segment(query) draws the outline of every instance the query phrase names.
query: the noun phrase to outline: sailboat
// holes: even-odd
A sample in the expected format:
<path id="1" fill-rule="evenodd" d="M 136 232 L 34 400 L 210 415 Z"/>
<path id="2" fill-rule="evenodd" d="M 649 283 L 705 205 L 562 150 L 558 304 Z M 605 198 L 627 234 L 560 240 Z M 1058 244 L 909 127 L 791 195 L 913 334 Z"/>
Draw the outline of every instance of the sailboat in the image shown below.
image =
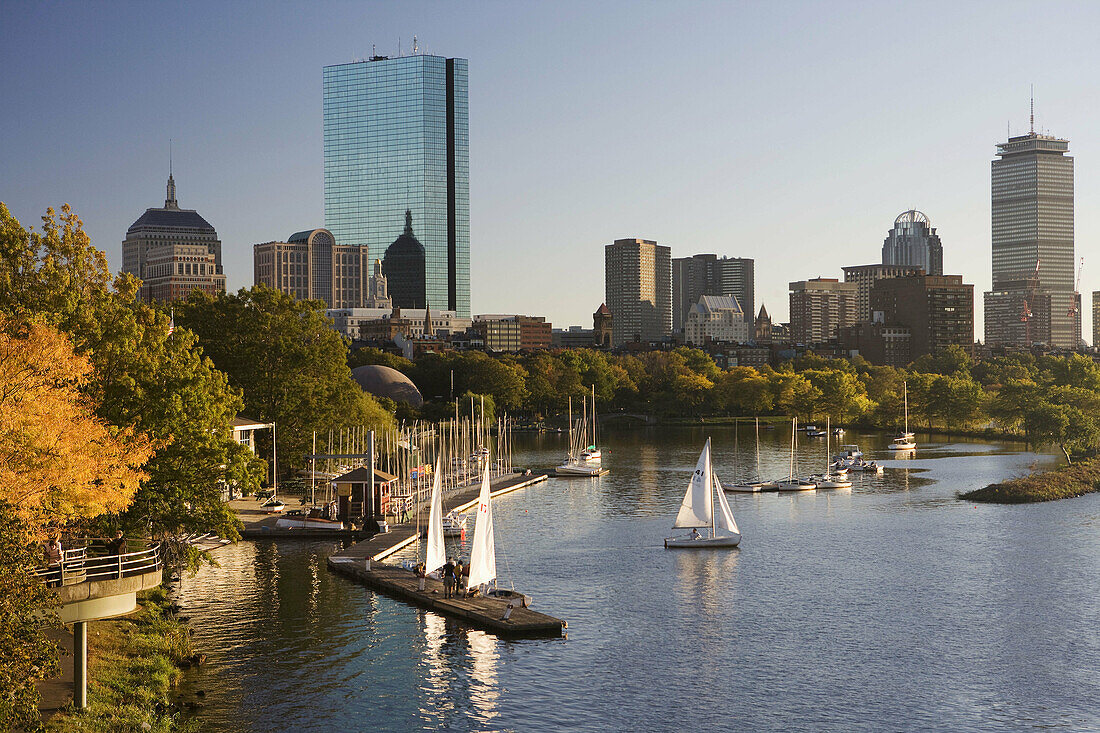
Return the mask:
<path id="1" fill-rule="evenodd" d="M 591 387 L 592 392 L 591 395 L 592 406 L 591 413 L 591 440 L 585 449 L 580 453 L 580 460 L 586 462 L 600 462 L 602 458 L 602 450 L 598 447 L 597 434 L 596 411 L 596 405 L 594 387 L 594 383 Z M 586 432 L 586 443 L 587 441 L 587 430 Z"/>
<path id="2" fill-rule="evenodd" d="M 666 548 L 703 548 L 736 547 L 742 538 L 725 497 L 724 491 L 713 472 L 711 458 L 711 442 L 708 438 L 698 461 L 674 524 L 674 528 L 692 528 L 692 535 L 666 538 L 664 544 Z M 698 529 L 709 529 L 709 534 L 700 534 Z"/>
<path id="3" fill-rule="evenodd" d="M 598 477 L 602 473 L 600 465 L 591 465 L 580 457 L 581 452 L 580 445 L 587 442 L 587 429 L 583 420 L 579 430 L 581 437 L 575 436 L 571 408 L 571 397 L 569 403 L 569 451 L 565 461 L 555 469 L 555 474 L 561 476 L 579 476 Z"/>
<path id="4" fill-rule="evenodd" d="M 848 468 L 841 466 L 834 470 L 831 465 L 830 454 L 830 445 L 831 429 L 829 425 L 829 418 L 827 417 L 825 461 L 825 470 L 823 474 L 811 476 L 810 480 L 819 488 L 828 488 L 839 489 L 852 487 L 853 482 L 847 478 Z"/>
<path id="5" fill-rule="evenodd" d="M 441 458 L 437 458 L 436 469 L 433 482 L 431 503 L 430 507 L 426 548 L 425 573 L 432 573 L 442 568 L 446 561 L 444 538 L 442 506 L 442 490 L 441 485 L 442 469 Z"/>
<path id="6" fill-rule="evenodd" d="M 778 487 L 776 483 L 772 481 L 764 481 L 760 480 L 761 470 L 760 459 L 759 420 L 757 417 L 755 421 L 756 457 L 756 481 L 743 481 L 731 485 L 723 486 L 723 490 L 732 492 L 753 493 L 763 491 L 774 490 Z M 737 438 L 738 432 L 735 424 L 735 456 L 737 451 Z"/>
<path id="7" fill-rule="evenodd" d="M 792 430 L 790 460 L 790 467 L 788 477 L 775 482 L 779 491 L 808 491 L 817 489 L 816 484 L 809 480 L 795 477 L 795 468 L 794 463 L 795 459 L 797 428 L 797 418 L 792 418 Z"/>
<path id="8" fill-rule="evenodd" d="M 479 588 L 484 596 L 490 583 L 495 584 L 497 575 L 495 553 L 495 548 L 489 470 L 487 464 L 482 471 L 482 481 L 476 516 L 474 534 L 470 552 L 469 574 L 467 584 L 468 589 Z"/>
<path id="9" fill-rule="evenodd" d="M 893 440 L 893 442 L 889 444 L 888 449 L 898 451 L 909 451 L 916 450 L 915 435 L 908 431 L 907 383 L 903 381 L 904 409 L 904 432 Z"/>

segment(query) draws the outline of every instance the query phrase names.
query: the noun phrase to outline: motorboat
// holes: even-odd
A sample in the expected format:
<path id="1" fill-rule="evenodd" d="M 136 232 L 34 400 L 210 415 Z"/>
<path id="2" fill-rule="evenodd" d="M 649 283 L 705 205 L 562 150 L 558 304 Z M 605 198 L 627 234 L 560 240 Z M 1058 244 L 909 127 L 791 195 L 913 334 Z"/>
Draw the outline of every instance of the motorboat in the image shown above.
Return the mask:
<path id="1" fill-rule="evenodd" d="M 593 445 L 581 452 L 580 459 L 585 462 L 599 462 L 602 457 L 602 451 L 597 447 Z"/>
<path id="2" fill-rule="evenodd" d="M 686 549 L 731 548 L 739 544 L 741 536 L 719 481 L 713 473 L 711 459 L 711 441 L 708 437 L 693 473 L 673 527 L 692 530 L 690 534 L 665 538 L 664 543 L 665 549 Z"/>
<path id="3" fill-rule="evenodd" d="M 824 437 L 827 435 L 827 431 L 821 430 L 815 430 L 811 431 L 807 431 L 807 436 L 813 438 Z"/>
<path id="4" fill-rule="evenodd" d="M 814 483 L 815 487 L 819 489 L 835 489 L 850 488 L 854 485 L 852 481 L 843 476 L 831 473 L 825 474 L 816 474 L 811 476 L 808 480 Z"/>
<path id="5" fill-rule="evenodd" d="M 838 453 L 833 456 L 834 461 L 842 465 L 851 465 L 863 459 L 863 454 L 858 445 L 852 444 L 841 445 Z"/>

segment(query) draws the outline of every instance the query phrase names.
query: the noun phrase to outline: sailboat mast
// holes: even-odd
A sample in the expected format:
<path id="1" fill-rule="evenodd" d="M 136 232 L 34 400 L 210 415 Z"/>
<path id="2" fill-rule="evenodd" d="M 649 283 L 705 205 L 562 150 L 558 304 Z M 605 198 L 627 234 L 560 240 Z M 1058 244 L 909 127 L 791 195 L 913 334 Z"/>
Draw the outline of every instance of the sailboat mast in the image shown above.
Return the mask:
<path id="1" fill-rule="evenodd" d="M 593 405 L 592 414 L 592 442 L 591 444 L 595 449 L 598 445 L 596 429 L 596 401 L 595 397 L 594 384 L 592 384 L 591 387 L 592 407 Z"/>
<path id="2" fill-rule="evenodd" d="M 760 453 L 759 430 L 759 418 L 755 417 L 755 432 L 757 479 L 759 482 L 761 474 Z"/>
<path id="3" fill-rule="evenodd" d="M 903 389 L 904 411 L 904 432 L 908 435 L 908 419 L 907 396 L 907 381 L 903 381 Z"/>
<path id="4" fill-rule="evenodd" d="M 707 445 L 707 462 L 706 479 L 708 482 L 708 508 L 710 513 L 711 523 L 711 537 L 716 537 L 716 527 L 714 507 L 714 502 L 715 484 L 713 470 L 712 455 L 710 447 L 710 438 L 708 438 Z"/>
<path id="5" fill-rule="evenodd" d="M 791 446 L 789 470 L 789 481 L 793 482 L 794 476 L 793 477 L 795 445 L 795 437 L 797 429 L 797 418 L 792 418 L 792 429 Z"/>
<path id="6" fill-rule="evenodd" d="M 825 468 L 824 475 L 828 475 L 830 472 L 830 463 L 829 458 L 830 450 L 831 428 L 831 418 L 827 414 L 826 442 L 825 463 Z"/>
<path id="7" fill-rule="evenodd" d="M 572 457 L 573 451 L 573 428 L 571 408 L 571 394 L 568 398 L 568 427 L 569 449 L 569 457 Z"/>

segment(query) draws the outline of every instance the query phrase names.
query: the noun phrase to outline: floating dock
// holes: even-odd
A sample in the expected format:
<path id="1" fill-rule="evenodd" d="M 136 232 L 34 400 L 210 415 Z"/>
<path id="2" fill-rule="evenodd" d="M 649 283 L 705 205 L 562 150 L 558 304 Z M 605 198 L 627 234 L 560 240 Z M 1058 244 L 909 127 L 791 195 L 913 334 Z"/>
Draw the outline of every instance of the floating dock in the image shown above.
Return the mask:
<path id="1" fill-rule="evenodd" d="M 506 600 L 482 597 L 445 599 L 442 581 L 426 578 L 424 592 L 418 589 L 418 577 L 410 571 L 379 562 L 416 541 L 418 529 L 426 527 L 429 508 L 421 512 L 420 520 L 392 527 L 388 532 L 377 534 L 331 556 L 328 561 L 329 570 L 362 583 L 372 589 L 504 636 L 561 636 L 568 625 L 564 621 L 514 604 L 506 618 L 510 604 Z M 495 498 L 547 480 L 547 474 L 541 472 L 530 474 L 515 474 L 499 478 L 491 484 L 491 497 Z M 476 482 L 444 499 L 444 512 L 462 512 L 476 506 L 480 492 L 480 482 Z"/>
<path id="2" fill-rule="evenodd" d="M 562 636 L 567 626 L 565 621 L 516 605 L 509 610 L 511 604 L 506 600 L 485 597 L 463 598 L 457 597 L 445 598 L 442 581 L 425 577 L 425 591 L 418 590 L 419 578 L 413 573 L 403 568 L 372 562 L 368 571 L 366 562 L 344 557 L 332 556 L 328 562 L 330 570 L 359 582 L 376 591 L 462 621 L 502 636 L 523 637 Z"/>

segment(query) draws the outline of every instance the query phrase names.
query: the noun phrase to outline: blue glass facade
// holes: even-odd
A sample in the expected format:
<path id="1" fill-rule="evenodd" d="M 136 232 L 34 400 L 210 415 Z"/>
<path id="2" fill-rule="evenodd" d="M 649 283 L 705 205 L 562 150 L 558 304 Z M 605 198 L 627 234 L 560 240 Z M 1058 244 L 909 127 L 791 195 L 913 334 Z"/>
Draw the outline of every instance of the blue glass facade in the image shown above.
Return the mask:
<path id="1" fill-rule="evenodd" d="M 426 295 L 432 308 L 454 310 L 462 317 L 470 317 L 468 74 L 468 61 L 426 54 L 325 66 L 323 73 L 325 223 L 339 244 L 366 246 L 370 258 L 380 258 L 404 230 L 406 209 L 411 210 L 417 238 L 424 247 Z"/>

